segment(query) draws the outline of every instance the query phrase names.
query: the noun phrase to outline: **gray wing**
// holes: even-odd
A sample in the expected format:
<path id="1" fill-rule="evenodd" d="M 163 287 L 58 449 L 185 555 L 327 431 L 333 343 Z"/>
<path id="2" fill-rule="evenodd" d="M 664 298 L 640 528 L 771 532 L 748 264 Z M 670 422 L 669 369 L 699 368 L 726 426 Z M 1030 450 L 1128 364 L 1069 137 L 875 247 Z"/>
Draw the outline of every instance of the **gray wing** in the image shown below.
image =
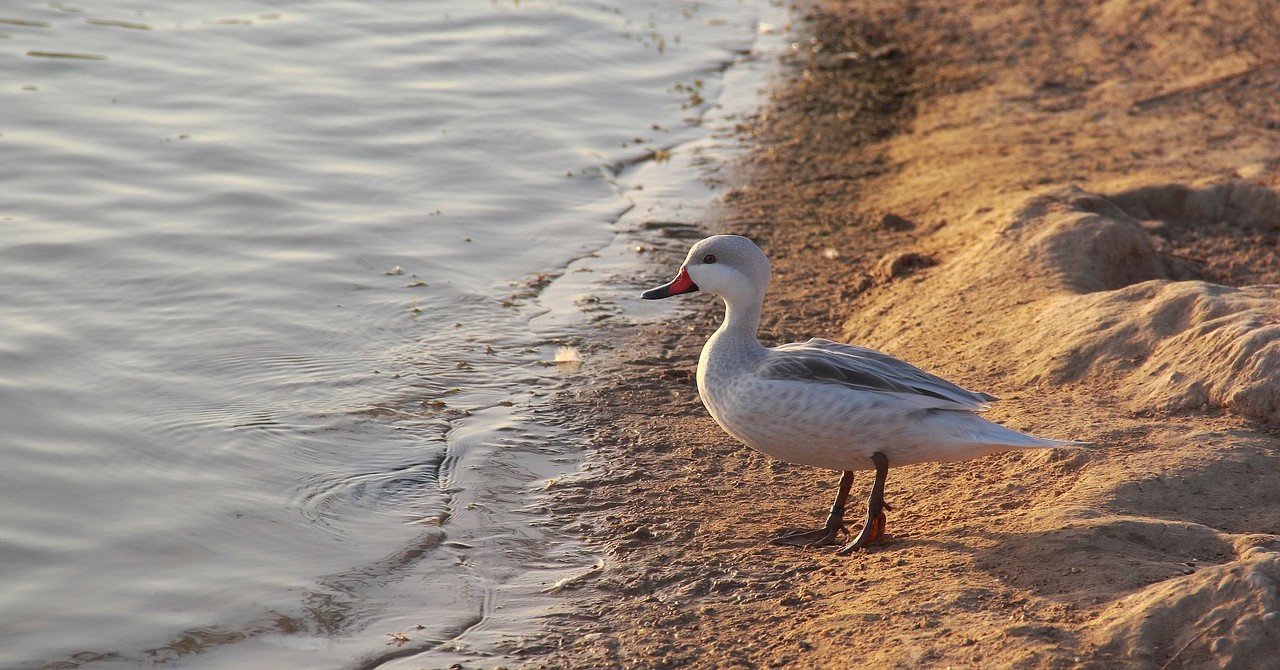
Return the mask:
<path id="1" fill-rule="evenodd" d="M 838 384 L 854 389 L 917 396 L 921 401 L 931 398 L 941 402 L 925 401 L 929 405 L 974 411 L 984 411 L 995 397 L 984 393 L 970 391 L 891 356 L 868 348 L 816 338 L 804 343 L 785 344 L 771 349 L 759 368 L 760 374 L 766 378 Z"/>

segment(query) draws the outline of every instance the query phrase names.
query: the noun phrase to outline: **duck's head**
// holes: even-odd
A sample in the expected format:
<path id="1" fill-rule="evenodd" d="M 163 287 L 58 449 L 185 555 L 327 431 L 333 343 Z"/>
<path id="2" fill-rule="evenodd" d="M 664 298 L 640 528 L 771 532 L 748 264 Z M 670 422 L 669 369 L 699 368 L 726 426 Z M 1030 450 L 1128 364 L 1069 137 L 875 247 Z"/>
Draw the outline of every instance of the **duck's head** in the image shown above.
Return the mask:
<path id="1" fill-rule="evenodd" d="M 734 235 L 718 235 L 698 241 L 690 250 L 676 278 L 669 283 L 644 292 L 641 297 L 645 299 L 659 299 L 700 290 L 720 296 L 730 303 L 745 304 L 761 301 L 771 277 L 769 261 L 761 249 L 745 237 Z"/>

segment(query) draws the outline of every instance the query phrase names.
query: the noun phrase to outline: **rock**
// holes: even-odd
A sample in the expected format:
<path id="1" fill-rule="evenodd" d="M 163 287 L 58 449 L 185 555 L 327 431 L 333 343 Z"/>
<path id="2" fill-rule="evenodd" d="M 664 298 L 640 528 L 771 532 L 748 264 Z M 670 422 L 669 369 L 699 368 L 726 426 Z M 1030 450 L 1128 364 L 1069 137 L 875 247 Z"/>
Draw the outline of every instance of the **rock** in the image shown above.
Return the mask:
<path id="1" fill-rule="evenodd" d="M 878 261 L 873 272 L 874 276 L 881 281 L 887 282 L 897 278 L 909 275 L 921 269 L 939 264 L 937 259 L 930 255 L 917 251 L 901 251 L 888 254 Z"/>
<path id="2" fill-rule="evenodd" d="M 898 231 L 906 231 L 915 228 L 915 223 L 899 215 L 892 213 L 886 213 L 882 215 L 878 226 L 883 229 Z"/>
<path id="3" fill-rule="evenodd" d="M 879 47 L 872 51 L 871 56 L 871 60 L 895 60 L 906 56 L 905 51 L 901 46 L 894 44 L 890 44 Z"/>

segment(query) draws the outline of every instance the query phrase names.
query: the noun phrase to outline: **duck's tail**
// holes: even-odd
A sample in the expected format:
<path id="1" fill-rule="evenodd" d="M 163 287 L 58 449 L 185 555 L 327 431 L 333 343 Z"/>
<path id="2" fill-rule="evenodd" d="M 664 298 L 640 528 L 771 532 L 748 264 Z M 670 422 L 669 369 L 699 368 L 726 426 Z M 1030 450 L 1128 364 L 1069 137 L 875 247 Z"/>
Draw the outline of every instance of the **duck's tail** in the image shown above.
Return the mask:
<path id="1" fill-rule="evenodd" d="M 1044 438 L 1031 435 L 974 416 L 979 422 L 966 421 L 962 437 L 975 443 L 998 447 L 1023 449 L 1077 447 L 1089 446 L 1093 443 L 1085 441 L 1075 441 Z"/>

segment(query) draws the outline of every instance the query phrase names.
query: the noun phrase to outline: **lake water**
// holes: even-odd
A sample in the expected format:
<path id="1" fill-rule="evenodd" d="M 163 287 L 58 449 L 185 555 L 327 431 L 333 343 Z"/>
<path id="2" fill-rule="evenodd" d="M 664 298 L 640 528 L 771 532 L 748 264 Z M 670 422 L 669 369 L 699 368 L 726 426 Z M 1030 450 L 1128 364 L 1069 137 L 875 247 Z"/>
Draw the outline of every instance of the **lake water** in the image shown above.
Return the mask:
<path id="1" fill-rule="evenodd" d="M 601 560 L 549 523 L 539 491 L 581 462 L 584 440 L 565 430 L 547 399 L 568 379 L 552 361 L 564 343 L 589 352 L 594 320 L 617 312 L 648 319 L 666 307 L 641 305 L 624 279 L 644 260 L 632 250 L 649 223 L 696 218 L 710 194 L 703 182 L 732 142 L 715 130 L 754 102 L 765 50 L 787 10 L 765 0 L 646 1 L 500 0 L 253 2 L 9 2 L 0 7 L 0 511 L 0 667 L 403 668 L 481 662 L 535 627 L 536 617 L 564 603 L 540 590 Z"/>

